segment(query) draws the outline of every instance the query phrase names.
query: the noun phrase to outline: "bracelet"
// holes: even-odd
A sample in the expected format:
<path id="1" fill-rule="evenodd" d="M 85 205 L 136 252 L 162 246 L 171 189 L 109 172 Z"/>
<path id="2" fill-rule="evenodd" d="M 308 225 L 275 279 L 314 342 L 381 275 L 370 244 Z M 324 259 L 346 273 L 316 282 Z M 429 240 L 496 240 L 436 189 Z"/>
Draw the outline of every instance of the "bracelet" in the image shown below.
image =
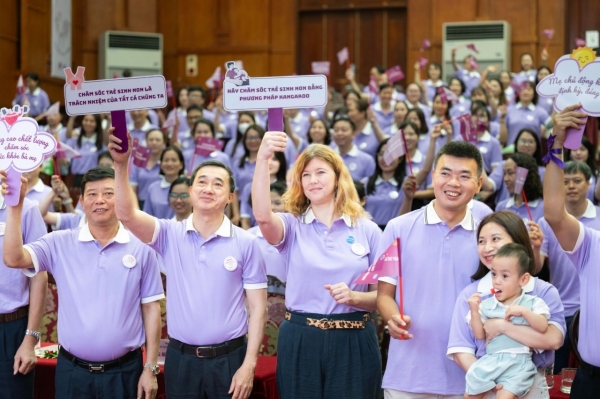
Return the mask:
<path id="1" fill-rule="evenodd" d="M 62 201 L 62 204 L 65 205 L 72 204 L 73 202 L 72 198 L 68 198 L 68 199 Z"/>
<path id="2" fill-rule="evenodd" d="M 554 135 L 550 135 L 547 142 L 548 149 L 548 153 L 543 157 L 543 163 L 547 164 L 552 161 L 553 162 L 562 169 L 564 169 L 565 163 L 556 155 L 562 155 L 563 151 L 562 148 L 558 149 L 559 148 L 553 148 L 554 143 L 556 136 Z"/>
<path id="3" fill-rule="evenodd" d="M 29 335 L 35 337 L 39 343 L 41 337 L 41 333 L 40 332 L 27 329 L 25 332 L 25 335 Z"/>

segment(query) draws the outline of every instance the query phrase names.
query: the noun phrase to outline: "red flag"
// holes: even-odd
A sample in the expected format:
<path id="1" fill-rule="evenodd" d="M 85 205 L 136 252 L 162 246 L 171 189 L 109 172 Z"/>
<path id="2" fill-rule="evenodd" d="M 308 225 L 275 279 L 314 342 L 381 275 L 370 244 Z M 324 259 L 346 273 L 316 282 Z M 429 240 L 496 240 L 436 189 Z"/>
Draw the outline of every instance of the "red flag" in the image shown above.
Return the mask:
<path id="1" fill-rule="evenodd" d="M 54 156 L 58 159 L 66 159 L 70 161 L 71 160 L 75 158 L 79 158 L 83 156 L 77 151 L 68 145 L 59 141 L 57 143 L 57 150 Z"/>
<path id="2" fill-rule="evenodd" d="M 340 65 L 348 62 L 349 60 L 349 54 L 348 49 L 349 48 L 345 47 L 337 53 L 337 55 L 338 61 Z"/>
<path id="3" fill-rule="evenodd" d="M 388 166 L 396 159 L 406 153 L 405 143 L 403 137 L 402 132 L 403 131 L 399 130 L 388 140 L 386 149 L 383 156 L 384 161 Z"/>
<path id="4" fill-rule="evenodd" d="M 459 122 L 459 127 L 460 133 L 464 141 L 468 142 L 472 144 L 476 144 L 478 139 L 477 138 L 477 133 L 476 128 L 473 123 L 471 116 L 468 114 L 464 114 L 455 119 Z"/>
<path id="5" fill-rule="evenodd" d="M 379 278 L 389 276 L 394 277 L 396 276 L 400 278 L 402 277 L 400 252 L 400 238 L 396 238 L 384 253 L 376 260 L 375 264 L 372 265 L 353 283 L 358 284 L 376 284 Z"/>
<path id="6" fill-rule="evenodd" d="M 475 44 L 471 43 L 473 44 L 468 44 L 467 43 L 466 48 L 478 54 L 480 52 L 476 49 Z"/>
<path id="7" fill-rule="evenodd" d="M 138 145 L 132 150 L 133 164 L 136 166 L 142 168 L 146 168 L 147 164 L 149 160 L 151 151 L 149 148 L 139 145 Z"/>
<path id="8" fill-rule="evenodd" d="M 311 63 L 311 69 L 313 74 L 322 74 L 328 76 L 329 76 L 330 72 L 330 62 L 328 61 L 317 61 Z"/>
<path id="9" fill-rule="evenodd" d="M 440 101 L 443 103 L 454 102 L 459 100 L 455 93 L 445 87 L 441 86 L 438 88 L 438 92 L 440 97 Z"/>
<path id="10" fill-rule="evenodd" d="M 24 83 L 22 75 L 20 75 L 17 82 L 16 91 L 17 95 L 21 95 L 25 94 L 26 89 Z"/>
<path id="11" fill-rule="evenodd" d="M 482 133 L 488 130 L 488 123 L 481 120 L 478 120 L 476 125 L 476 129 L 477 133 Z"/>
<path id="12" fill-rule="evenodd" d="M 400 66 L 396 64 L 396 66 L 389 68 L 386 72 L 387 78 L 388 76 L 388 81 L 393 84 L 394 83 L 403 79 L 405 76 Z"/>
<path id="13" fill-rule="evenodd" d="M 546 38 L 550 40 L 553 37 L 554 33 L 554 29 L 545 29 L 544 31 L 543 29 L 543 34 Z"/>

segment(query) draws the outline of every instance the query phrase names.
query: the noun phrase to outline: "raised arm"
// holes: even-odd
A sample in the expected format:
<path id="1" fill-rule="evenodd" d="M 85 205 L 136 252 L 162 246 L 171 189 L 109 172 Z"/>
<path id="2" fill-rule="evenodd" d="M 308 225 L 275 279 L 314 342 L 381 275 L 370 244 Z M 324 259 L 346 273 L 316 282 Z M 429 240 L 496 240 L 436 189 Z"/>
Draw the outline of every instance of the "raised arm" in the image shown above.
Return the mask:
<path id="1" fill-rule="evenodd" d="M 75 117 L 76 116 L 70 116 L 66 127 L 66 138 L 69 139 L 73 137 L 74 128 L 73 128 Z"/>
<path id="2" fill-rule="evenodd" d="M 3 248 L 3 259 L 6 266 L 12 268 L 34 268 L 31 256 L 28 251 L 23 248 L 23 236 L 21 223 L 22 219 L 23 203 L 27 189 L 27 179 L 21 176 L 20 187 L 9 187 L 7 183 L 5 171 L 0 170 L 0 176 L 2 183 L 2 195 L 6 196 L 11 190 L 19 190 L 19 203 L 15 206 L 9 206 L 7 210 L 6 228 L 5 230 Z"/>
<path id="3" fill-rule="evenodd" d="M 273 245 L 280 243 L 284 236 L 284 228 L 283 221 L 274 213 L 271 210 L 270 202 L 264 200 L 270 196 L 270 178 L 268 166 L 268 162 L 276 151 L 281 152 L 285 150 L 287 139 L 285 133 L 281 132 L 266 132 L 261 143 L 258 153 L 252 186 L 252 193 L 253 213 L 255 218 L 266 241 Z"/>
<path id="4" fill-rule="evenodd" d="M 579 236 L 579 223 L 576 218 L 569 214 L 565 209 L 565 196 L 564 173 L 561 167 L 556 162 L 552 161 L 546 165 L 546 173 L 543 184 L 544 204 L 544 217 L 552 229 L 559 243 L 564 250 L 569 251 L 573 250 Z M 562 159 L 563 144 L 566 136 L 566 130 L 571 127 L 578 128 L 582 125 L 585 125 L 585 121 L 581 119 L 586 116 L 584 113 L 575 111 L 582 106 L 577 104 L 565 108 L 564 110 L 554 116 L 553 123 L 554 127 L 553 131 L 554 141 L 552 149 L 559 150 L 561 154 L 555 155 Z"/>
<path id="5" fill-rule="evenodd" d="M 432 169 L 433 163 L 435 157 L 436 143 L 437 139 L 441 136 L 442 124 L 437 124 L 439 125 L 434 126 L 432 131 L 430 135 L 430 142 L 426 156 L 425 160 L 422 167 L 416 175 L 417 181 L 417 186 L 420 186 L 427 178 Z"/>
<path id="6" fill-rule="evenodd" d="M 346 71 L 346 77 L 349 81 L 352 87 L 352 89 L 356 91 L 361 97 L 363 99 L 367 101 L 370 101 L 370 94 L 362 92 L 357 82 L 356 83 L 355 75 L 354 71 L 352 69 L 348 68 Z"/>
<path id="7" fill-rule="evenodd" d="M 122 222 L 125 227 L 144 243 L 148 243 L 152 241 L 155 228 L 155 218 L 137 209 L 134 203 L 136 200 L 135 196 L 129 185 L 128 166 L 128 162 L 132 147 L 132 140 L 129 131 L 127 134 L 129 145 L 126 153 L 117 152 L 122 150 L 120 145 L 122 141 L 114 135 L 114 128 L 110 128 L 110 132 L 108 148 L 114 161 L 115 177 L 115 208 L 118 219 Z"/>
<path id="8" fill-rule="evenodd" d="M 378 142 L 380 142 L 388 138 L 383 132 L 371 107 L 370 106 L 367 110 L 367 117 L 372 126 L 376 139 L 377 137 Z"/>
<path id="9" fill-rule="evenodd" d="M 455 71 L 456 71 L 459 69 L 458 65 L 456 61 L 456 55 L 457 47 L 455 47 L 451 49 L 451 59 L 452 65 Z"/>

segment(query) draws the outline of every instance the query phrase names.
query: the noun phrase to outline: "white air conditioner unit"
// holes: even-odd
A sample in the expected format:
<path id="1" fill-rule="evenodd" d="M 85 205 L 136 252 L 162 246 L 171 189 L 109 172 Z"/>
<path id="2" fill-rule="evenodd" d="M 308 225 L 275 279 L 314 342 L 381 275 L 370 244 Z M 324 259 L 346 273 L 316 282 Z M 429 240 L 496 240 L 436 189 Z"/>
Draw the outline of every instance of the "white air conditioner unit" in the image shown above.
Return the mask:
<path id="1" fill-rule="evenodd" d="M 442 48 L 443 62 L 442 66 L 443 80 L 448 81 L 454 73 L 454 71 L 451 60 L 451 48 L 458 46 L 463 46 L 456 52 L 456 63 L 461 66 L 464 58 L 468 55 L 473 55 L 477 61 L 482 72 L 489 65 L 499 65 L 501 69 L 505 69 L 510 70 L 511 62 L 511 34 L 510 25 L 505 21 L 488 21 L 484 22 L 475 22 L 443 23 L 443 44 Z M 478 55 L 465 47 L 468 44 L 474 44 L 479 53 Z"/>
<path id="2" fill-rule="evenodd" d="M 124 70 L 129 69 L 133 76 L 162 75 L 163 69 L 163 34 L 129 32 L 113 31 L 106 31 L 100 35 L 99 39 L 98 74 L 98 79 L 105 79 L 122 76 Z"/>

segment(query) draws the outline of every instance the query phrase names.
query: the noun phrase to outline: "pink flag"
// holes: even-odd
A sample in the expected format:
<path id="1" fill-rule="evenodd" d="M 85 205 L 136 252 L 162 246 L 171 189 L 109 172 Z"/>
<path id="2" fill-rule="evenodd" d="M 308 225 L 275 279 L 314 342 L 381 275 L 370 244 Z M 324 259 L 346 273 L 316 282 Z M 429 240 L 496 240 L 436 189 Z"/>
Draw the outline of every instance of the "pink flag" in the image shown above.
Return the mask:
<path id="1" fill-rule="evenodd" d="M 383 157 L 384 161 L 387 165 L 391 165 L 394 160 L 404 155 L 406 151 L 405 144 L 401 130 L 399 130 L 387 141 L 387 147 L 384 153 Z"/>
<path id="2" fill-rule="evenodd" d="M 70 161 L 70 160 L 74 158 L 79 158 L 83 156 L 77 151 L 68 145 L 59 141 L 57 143 L 57 150 L 54 156 L 58 159 L 66 159 Z"/>
<path id="3" fill-rule="evenodd" d="M 478 139 L 477 138 L 477 132 L 470 115 L 468 114 L 464 114 L 455 119 L 459 122 L 459 127 L 460 133 L 464 141 L 472 144 L 476 144 Z"/>
<path id="4" fill-rule="evenodd" d="M 348 61 L 349 61 L 349 54 L 348 49 L 349 48 L 345 47 L 337 53 L 337 56 L 339 64 L 341 65 Z"/>
<path id="5" fill-rule="evenodd" d="M 471 43 L 473 44 L 468 44 L 467 43 L 466 48 L 478 54 L 480 52 L 476 49 L 475 44 Z"/>
<path id="6" fill-rule="evenodd" d="M 21 95 L 25 94 L 25 90 L 26 90 L 23 79 L 22 75 L 20 75 L 17 82 L 16 91 L 17 95 Z"/>
<path id="7" fill-rule="evenodd" d="M 519 95 L 521 91 L 527 87 L 529 86 L 528 81 L 526 77 L 525 76 L 525 80 L 517 79 L 516 78 L 512 81 L 510 82 L 509 86 L 512 87 L 516 94 Z"/>
<path id="8" fill-rule="evenodd" d="M 149 148 L 142 146 L 138 144 L 132 151 L 133 163 L 136 166 L 142 168 L 146 168 L 147 164 L 149 160 L 151 150 Z"/>
<path id="9" fill-rule="evenodd" d="M 428 63 L 428 59 L 424 58 L 425 57 L 420 57 L 418 61 L 419 61 L 420 69 L 424 69 L 427 65 Z"/>
<path id="10" fill-rule="evenodd" d="M 165 121 L 162 126 L 162 130 L 166 130 L 171 128 L 175 126 L 176 120 L 176 109 L 175 111 L 171 113 Z"/>
<path id="11" fill-rule="evenodd" d="M 388 79 L 389 83 L 394 83 L 403 79 L 405 76 L 400 66 L 396 64 L 396 66 L 389 68 L 386 72 Z"/>
<path id="12" fill-rule="evenodd" d="M 516 170 L 514 188 L 514 193 L 516 194 L 520 194 L 523 189 L 528 173 L 528 169 L 521 167 L 516 166 Z"/>
<path id="13" fill-rule="evenodd" d="M 477 122 L 476 129 L 477 133 L 482 133 L 488 130 L 488 123 L 481 120 L 478 120 Z"/>
<path id="14" fill-rule="evenodd" d="M 421 46 L 421 51 L 425 50 L 431 47 L 431 44 L 429 39 L 424 39 Z"/>
<path id="15" fill-rule="evenodd" d="M 328 76 L 329 76 L 330 72 L 330 62 L 328 61 L 318 61 L 316 62 L 312 62 L 311 65 L 311 69 L 313 74 L 322 74 Z"/>
<path id="16" fill-rule="evenodd" d="M 369 91 L 374 94 L 377 94 L 379 90 L 378 91 L 378 86 L 376 81 L 375 79 L 371 77 L 369 83 Z"/>
<path id="17" fill-rule="evenodd" d="M 475 58 L 471 57 L 469 57 L 469 64 L 473 70 L 478 70 L 479 67 L 477 62 L 476 62 Z"/>
<path id="18" fill-rule="evenodd" d="M 173 93 L 172 84 L 170 80 L 167 80 L 166 83 L 166 89 L 167 97 L 173 97 Z"/>
<path id="19" fill-rule="evenodd" d="M 221 68 L 219 65 L 205 83 L 208 88 L 213 89 L 218 88 L 222 79 L 221 74 Z M 238 65 L 236 62 L 236 66 Z"/>
<path id="20" fill-rule="evenodd" d="M 223 148 L 224 144 L 223 140 L 207 137 L 200 137 L 196 142 L 195 151 L 195 155 L 206 156 L 210 155 L 213 151 L 219 151 Z"/>
<path id="21" fill-rule="evenodd" d="M 47 116 L 60 114 L 60 102 L 56 102 L 50 106 L 44 113 Z"/>
<path id="22" fill-rule="evenodd" d="M 400 251 L 400 238 L 396 238 L 384 253 L 377 259 L 375 263 L 368 268 L 366 272 L 361 275 L 358 279 L 353 282 L 356 284 L 376 284 L 380 277 L 384 277 L 388 276 L 395 277 L 402 277 Z"/>
<path id="23" fill-rule="evenodd" d="M 544 31 L 543 29 L 543 34 L 548 40 L 552 39 L 552 38 L 554 34 L 554 29 L 545 29 Z"/>
<path id="24" fill-rule="evenodd" d="M 438 88 L 438 92 L 440 97 L 440 101 L 443 103 L 453 102 L 458 101 L 458 98 L 455 93 L 445 87 L 441 86 Z"/>
<path id="25" fill-rule="evenodd" d="M 586 40 L 581 38 L 577 38 L 576 37 L 575 42 L 576 47 L 585 47 L 586 45 Z"/>

